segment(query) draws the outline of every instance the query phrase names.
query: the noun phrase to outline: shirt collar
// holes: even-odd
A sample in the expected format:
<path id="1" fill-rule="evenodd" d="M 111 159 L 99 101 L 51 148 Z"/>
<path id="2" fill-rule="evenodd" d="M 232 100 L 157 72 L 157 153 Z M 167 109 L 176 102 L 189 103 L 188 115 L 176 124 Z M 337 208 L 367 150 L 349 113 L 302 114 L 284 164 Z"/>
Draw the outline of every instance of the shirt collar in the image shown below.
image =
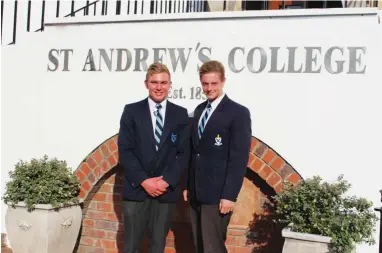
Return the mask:
<path id="1" fill-rule="evenodd" d="M 150 111 L 154 112 L 158 109 L 156 109 L 156 105 L 157 103 L 153 101 L 150 97 L 148 97 L 148 101 L 150 109 Z M 160 112 L 164 112 L 166 111 L 167 99 L 165 99 L 160 103 L 162 107 L 160 110 L 162 111 Z"/>
<path id="2" fill-rule="evenodd" d="M 222 100 L 224 98 L 225 94 L 226 93 L 222 93 L 222 95 L 214 100 L 214 101 L 209 104 L 211 104 L 211 108 L 213 109 L 217 109 L 216 108 Z"/>

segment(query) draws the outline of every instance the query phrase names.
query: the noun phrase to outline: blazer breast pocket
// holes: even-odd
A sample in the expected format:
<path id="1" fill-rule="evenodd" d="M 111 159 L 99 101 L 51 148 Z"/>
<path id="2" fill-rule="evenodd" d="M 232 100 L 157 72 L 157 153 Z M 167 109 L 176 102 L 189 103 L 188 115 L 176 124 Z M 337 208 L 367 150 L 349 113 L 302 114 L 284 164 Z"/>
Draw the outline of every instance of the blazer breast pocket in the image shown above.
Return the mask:
<path id="1" fill-rule="evenodd" d="M 213 135 L 210 141 L 211 141 L 211 143 L 212 147 L 218 150 L 223 150 L 228 144 L 227 134 L 224 132 L 215 132 L 217 133 Z"/>
<path id="2" fill-rule="evenodd" d="M 179 139 L 178 141 L 179 137 L 179 134 L 176 132 L 170 132 L 169 136 L 170 142 L 172 146 L 177 146 Z"/>
<path id="3" fill-rule="evenodd" d="M 169 140 L 172 146 L 177 146 L 180 140 L 180 136 L 183 134 L 187 134 L 184 132 L 188 129 L 186 129 L 186 124 L 179 124 L 175 127 L 174 127 L 172 131 L 170 131 L 169 136 Z"/>

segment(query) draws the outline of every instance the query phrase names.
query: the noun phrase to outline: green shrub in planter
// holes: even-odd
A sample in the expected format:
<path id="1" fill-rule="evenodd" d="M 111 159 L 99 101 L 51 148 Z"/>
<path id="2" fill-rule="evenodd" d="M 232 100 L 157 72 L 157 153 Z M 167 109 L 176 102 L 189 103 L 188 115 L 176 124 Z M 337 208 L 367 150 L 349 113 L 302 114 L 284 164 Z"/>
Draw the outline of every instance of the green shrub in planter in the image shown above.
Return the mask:
<path id="1" fill-rule="evenodd" d="M 24 202 L 29 210 L 32 210 L 35 205 L 40 204 L 49 204 L 56 208 L 62 207 L 71 204 L 79 203 L 78 197 L 80 189 L 80 184 L 78 179 L 67 165 L 65 161 L 60 161 L 55 158 L 50 160 L 46 155 L 41 159 L 32 159 L 30 162 L 20 161 L 15 165 L 15 169 L 9 173 L 10 177 L 10 181 L 6 183 L 6 190 L 3 199 L 5 203 L 13 205 L 19 202 Z"/>
<path id="2" fill-rule="evenodd" d="M 371 209 L 372 203 L 364 198 L 360 198 L 353 196 L 345 196 L 345 194 L 352 186 L 340 175 L 335 183 L 323 182 L 321 178 L 317 176 L 303 181 L 299 184 L 294 186 L 290 183 L 286 183 L 283 191 L 275 195 L 276 213 L 279 216 L 278 221 L 284 224 L 288 224 L 293 232 L 307 233 L 317 235 L 328 236 L 332 238 L 332 248 L 334 252 L 341 253 L 350 253 L 356 244 L 361 243 L 375 244 L 373 234 L 377 218 Z"/>

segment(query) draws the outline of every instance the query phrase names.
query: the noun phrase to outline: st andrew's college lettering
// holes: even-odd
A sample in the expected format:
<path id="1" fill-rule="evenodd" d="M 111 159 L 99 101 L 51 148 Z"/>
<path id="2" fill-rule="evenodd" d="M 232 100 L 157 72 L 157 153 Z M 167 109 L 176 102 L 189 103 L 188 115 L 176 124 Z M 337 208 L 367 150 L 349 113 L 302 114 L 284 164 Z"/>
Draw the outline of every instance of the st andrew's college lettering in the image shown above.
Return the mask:
<path id="1" fill-rule="evenodd" d="M 257 47 L 247 48 L 239 46 L 226 50 L 227 54 L 226 58 L 229 70 L 235 73 L 239 73 L 243 71 L 249 71 L 254 74 L 269 73 L 294 73 L 319 74 L 325 71 L 331 74 L 364 74 L 366 70 L 366 65 L 365 56 L 368 50 L 363 46 L 355 46 L 351 47 L 337 46 L 326 48 L 318 46 L 294 47 L 296 46 L 284 47 L 277 46 L 265 48 L 261 47 Z M 175 72 L 178 71 L 185 72 L 191 55 L 196 53 L 199 63 L 195 69 L 196 72 L 203 62 L 213 59 L 213 49 L 210 47 L 201 47 L 199 42 L 195 48 L 135 48 L 131 49 L 125 48 L 109 48 L 89 49 L 83 61 L 83 67 L 80 71 L 113 71 L 117 72 L 126 71 L 146 71 L 151 62 L 161 62 L 169 65 L 170 69 Z M 70 63 L 73 57 L 78 57 L 74 49 L 49 49 L 47 71 L 71 71 Z M 295 54 L 302 54 L 302 57 L 297 58 Z M 169 62 L 164 62 L 164 57 L 168 58 Z"/>

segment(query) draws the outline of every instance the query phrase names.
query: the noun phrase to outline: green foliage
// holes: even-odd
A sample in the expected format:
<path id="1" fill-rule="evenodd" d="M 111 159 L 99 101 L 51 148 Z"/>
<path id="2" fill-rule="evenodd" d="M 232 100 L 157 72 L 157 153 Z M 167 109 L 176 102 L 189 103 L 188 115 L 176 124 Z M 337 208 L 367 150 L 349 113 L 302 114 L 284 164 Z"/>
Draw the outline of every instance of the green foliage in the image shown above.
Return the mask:
<path id="1" fill-rule="evenodd" d="M 322 182 L 321 178 L 317 176 L 303 181 L 298 185 L 294 186 L 290 183 L 286 183 L 284 190 L 275 196 L 276 212 L 279 217 L 279 222 L 290 225 L 292 231 L 332 237 L 332 241 L 333 251 L 339 253 L 347 253 L 351 252 L 355 244 L 362 243 L 375 244 L 373 234 L 377 218 L 371 209 L 372 203 L 363 198 L 358 198 L 354 196 L 345 196 L 345 194 L 352 186 L 340 175 L 335 183 Z"/>
<path id="2" fill-rule="evenodd" d="M 54 208 L 58 208 L 64 206 L 74 203 L 78 203 L 78 197 L 80 189 L 80 184 L 78 179 L 67 165 L 65 161 L 60 161 L 55 158 L 48 160 L 48 156 L 45 155 L 42 159 L 32 159 L 30 162 L 20 161 L 15 165 L 15 169 L 9 173 L 10 177 L 10 181 L 6 183 L 6 190 L 3 198 L 4 202 L 13 205 L 19 202 L 25 202 L 29 211 L 33 209 L 36 204 L 51 204 Z"/>

